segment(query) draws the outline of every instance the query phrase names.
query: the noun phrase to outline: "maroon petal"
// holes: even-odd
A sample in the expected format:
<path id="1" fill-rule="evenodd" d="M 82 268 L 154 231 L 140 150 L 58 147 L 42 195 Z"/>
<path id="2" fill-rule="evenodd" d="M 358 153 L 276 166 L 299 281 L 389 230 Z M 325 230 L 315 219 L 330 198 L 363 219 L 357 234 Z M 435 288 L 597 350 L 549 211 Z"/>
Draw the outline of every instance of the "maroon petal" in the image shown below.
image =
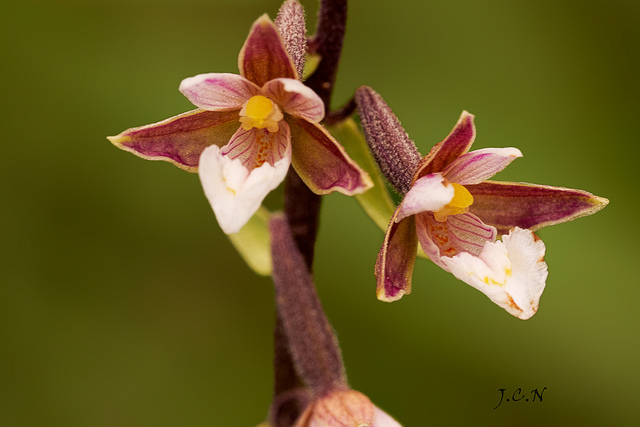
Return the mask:
<path id="1" fill-rule="evenodd" d="M 403 295 L 411 293 L 412 277 L 417 252 L 418 238 L 416 232 L 415 216 L 409 216 L 396 224 L 395 220 L 399 213 L 399 207 L 394 213 L 387 229 L 384 241 L 376 260 L 375 272 L 377 280 L 377 296 L 379 300 L 390 302 L 400 299 Z"/>
<path id="2" fill-rule="evenodd" d="M 607 205 L 608 200 L 581 190 L 532 184 L 490 181 L 479 184 L 465 186 L 474 197 L 474 201 L 469 210 L 482 219 L 485 223 L 495 226 L 501 234 L 505 234 L 513 227 L 527 228 L 535 231 L 543 227 L 569 221 L 595 213 Z"/>
<path id="3" fill-rule="evenodd" d="M 252 82 L 261 87 L 267 82 L 276 78 L 287 78 L 298 79 L 298 75 L 292 60 L 287 52 L 280 35 L 276 27 L 267 15 L 263 15 L 253 24 L 248 37 L 239 55 L 239 64 L 240 74 Z"/>
<path id="4" fill-rule="evenodd" d="M 476 133 L 473 121 L 474 116 L 464 110 L 456 125 L 447 137 L 442 141 L 432 148 L 430 152 L 421 161 L 418 171 L 415 176 L 415 179 L 431 173 L 443 171 L 445 167 L 462 155 L 468 152 L 475 138 Z"/>
<path id="5" fill-rule="evenodd" d="M 211 145 L 224 146 L 239 127 L 238 116 L 238 111 L 224 112 L 205 111 L 198 109 L 178 115 L 157 123 L 129 129 L 114 137 L 107 137 L 113 144 L 140 157 L 150 160 L 164 160 L 172 163 L 182 169 L 192 172 L 196 172 L 200 155 L 205 148 Z"/>
<path id="6" fill-rule="evenodd" d="M 320 125 L 290 116 L 286 119 L 290 126 L 292 150 L 292 164 L 298 174 L 309 188 L 316 194 L 328 194 L 335 191 L 348 195 L 360 194 L 374 186 L 368 174 L 357 165 L 348 155 L 342 146 Z"/>

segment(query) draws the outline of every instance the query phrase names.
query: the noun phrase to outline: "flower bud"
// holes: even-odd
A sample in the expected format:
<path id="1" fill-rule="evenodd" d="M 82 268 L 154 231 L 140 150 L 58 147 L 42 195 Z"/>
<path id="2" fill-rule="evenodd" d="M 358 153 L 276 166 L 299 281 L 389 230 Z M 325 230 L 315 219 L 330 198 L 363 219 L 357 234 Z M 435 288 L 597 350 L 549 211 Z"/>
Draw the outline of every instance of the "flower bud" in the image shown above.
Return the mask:
<path id="1" fill-rule="evenodd" d="M 363 86 L 356 90 L 355 96 L 362 127 L 368 143 L 375 158 L 382 172 L 390 183 L 399 193 L 404 195 L 410 188 L 413 176 L 418 167 L 421 156 L 416 147 L 402 127 L 398 119 L 379 94 L 369 87 Z"/>

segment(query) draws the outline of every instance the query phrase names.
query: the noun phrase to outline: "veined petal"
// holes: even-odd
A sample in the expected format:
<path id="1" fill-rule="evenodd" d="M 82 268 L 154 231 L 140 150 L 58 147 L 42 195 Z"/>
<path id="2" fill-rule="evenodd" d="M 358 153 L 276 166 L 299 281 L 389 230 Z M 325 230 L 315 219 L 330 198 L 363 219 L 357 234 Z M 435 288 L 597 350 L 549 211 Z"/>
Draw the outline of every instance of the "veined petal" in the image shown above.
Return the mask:
<path id="1" fill-rule="evenodd" d="M 227 145 L 222 148 L 221 154 L 232 159 L 239 159 L 243 166 L 251 170 L 258 165 L 267 162 L 273 166 L 279 160 L 286 157 L 290 159 L 291 155 L 291 137 L 289 127 L 286 122 L 280 121 L 278 132 L 270 132 L 266 129 L 251 128 L 250 130 L 246 130 L 240 127 L 230 139 Z"/>
<path id="2" fill-rule="evenodd" d="M 477 256 L 467 253 L 462 253 L 453 257 L 443 257 L 442 260 L 454 276 L 484 293 L 495 303 L 511 314 L 521 319 L 525 320 L 531 317 L 537 312 L 540 298 L 545 287 L 547 275 L 547 266 L 544 261 L 545 247 L 544 243 L 529 230 L 514 228 L 502 241 L 490 242 L 486 243 L 481 253 Z"/>
<path id="3" fill-rule="evenodd" d="M 245 102 L 260 91 L 259 87 L 249 81 L 240 75 L 227 73 L 209 73 L 194 76 L 183 80 L 179 87 L 180 92 L 188 98 L 194 105 L 205 110 L 218 111 L 240 110 Z"/>
<path id="4" fill-rule="evenodd" d="M 290 156 L 285 156 L 273 165 L 266 162 L 261 166 L 250 171 L 242 164 L 241 160 L 228 157 L 221 154 L 219 147 L 211 146 L 201 154 L 199 175 L 205 194 L 211 205 L 222 230 L 227 234 L 237 233 L 259 208 L 266 195 L 283 181 L 290 163 Z"/>
<path id="5" fill-rule="evenodd" d="M 129 129 L 116 136 L 108 138 L 113 144 L 122 149 L 148 160 L 164 160 L 190 172 L 196 172 L 200 156 L 204 149 L 211 145 L 223 146 L 227 143 L 232 135 L 239 127 L 237 111 L 225 112 L 220 112 L 201 110 L 193 110 L 153 124 Z"/>
<path id="6" fill-rule="evenodd" d="M 437 211 L 453 200 L 455 191 L 453 186 L 447 182 L 443 176 L 439 173 L 435 173 L 424 176 L 418 179 L 407 193 L 404 198 L 400 206 L 400 212 L 395 220 L 397 222 L 411 215 L 426 211 Z"/>
<path id="7" fill-rule="evenodd" d="M 298 80 L 283 78 L 279 78 L 267 82 L 262 89 L 263 95 L 268 97 L 275 101 L 283 108 L 285 112 L 293 116 L 305 119 L 311 122 L 318 123 L 324 118 L 324 104 L 319 96 L 311 89 Z"/>
<path id="8" fill-rule="evenodd" d="M 382 247 L 377 257 L 375 268 L 375 273 L 377 280 L 377 298 L 383 301 L 390 302 L 400 299 L 403 295 L 411 293 L 412 277 L 417 251 L 418 240 L 416 234 L 416 216 L 410 216 L 396 223 L 396 219 L 401 209 L 397 208 L 392 217 L 386 232 Z"/>
<path id="9" fill-rule="evenodd" d="M 608 200 L 581 190 L 523 183 L 487 181 L 479 184 L 466 186 L 474 198 L 474 202 L 470 207 L 470 211 L 483 219 L 486 223 L 494 226 L 503 234 L 514 227 L 527 228 L 534 231 L 546 226 L 562 223 L 593 214 L 608 205 Z"/>
<path id="10" fill-rule="evenodd" d="M 447 166 L 442 173 L 450 182 L 455 182 L 462 185 L 477 184 L 486 180 L 502 170 L 518 157 L 522 157 L 522 153 L 516 148 L 510 147 L 508 148 L 489 148 L 477 150 L 467 153 L 459 157 Z"/>
<path id="11" fill-rule="evenodd" d="M 276 78 L 285 78 L 298 79 L 298 74 L 292 61 L 285 47 L 282 39 L 276 27 L 266 14 L 257 19 L 253 25 L 238 58 L 240 74 L 261 88 L 267 82 Z"/>
<path id="12" fill-rule="evenodd" d="M 328 194 L 335 191 L 348 195 L 360 194 L 369 189 L 373 185 L 369 175 L 358 166 L 347 154 L 343 147 L 320 125 L 301 119 L 290 117 L 286 119 L 291 128 L 292 154 L 292 165 L 301 178 L 310 189 L 317 194 Z"/>
<path id="13" fill-rule="evenodd" d="M 421 161 L 417 171 L 415 177 L 420 177 L 435 172 L 442 172 L 449 164 L 462 155 L 468 152 L 475 138 L 476 133 L 475 126 L 473 122 L 474 116 L 464 110 L 456 125 L 447 137 L 442 141 L 433 147 L 431 150 Z"/>
<path id="14" fill-rule="evenodd" d="M 441 261 L 441 257 L 451 257 L 461 253 L 479 254 L 487 242 L 493 242 L 497 236 L 497 232 L 495 228 L 482 222 L 478 217 L 470 213 L 461 214 L 449 216 L 444 222 L 437 221 L 431 212 L 424 212 L 416 215 L 416 228 L 418 239 L 423 250 L 434 263 L 447 270 L 446 265 Z"/>

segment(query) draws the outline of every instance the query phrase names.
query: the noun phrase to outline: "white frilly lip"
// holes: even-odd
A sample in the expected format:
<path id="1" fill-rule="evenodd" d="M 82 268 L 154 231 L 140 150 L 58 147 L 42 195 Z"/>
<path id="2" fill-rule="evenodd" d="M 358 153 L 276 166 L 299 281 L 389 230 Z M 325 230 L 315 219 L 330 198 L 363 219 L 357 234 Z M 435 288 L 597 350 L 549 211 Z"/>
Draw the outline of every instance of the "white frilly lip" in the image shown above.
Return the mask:
<path id="1" fill-rule="evenodd" d="M 208 147 L 202 152 L 199 162 L 199 175 L 206 196 L 210 203 L 222 230 L 227 234 L 237 233 L 249 220 L 258 209 L 268 193 L 277 187 L 284 180 L 291 161 L 291 153 L 289 149 L 284 157 L 277 161 L 273 166 L 267 162 L 250 171 L 243 165 L 240 159 L 232 159 L 221 154 L 219 146 L 213 145 Z"/>
<path id="2" fill-rule="evenodd" d="M 548 273 L 546 264 L 544 260 L 545 245 L 532 231 L 516 227 L 507 235 L 502 236 L 502 241 L 486 242 L 480 254 L 476 256 L 466 252 L 461 253 L 452 257 L 442 257 L 441 260 L 455 277 L 481 291 L 495 303 L 511 314 L 523 320 L 529 319 L 537 312 L 540 298 L 544 290 Z"/>
<path id="3" fill-rule="evenodd" d="M 406 194 L 402 202 L 399 213 L 395 221 L 399 222 L 403 219 L 411 215 L 426 211 L 436 211 L 442 208 L 449 203 L 453 199 L 455 191 L 453 186 L 445 180 L 445 179 L 439 172 L 422 177 L 417 180 Z"/>

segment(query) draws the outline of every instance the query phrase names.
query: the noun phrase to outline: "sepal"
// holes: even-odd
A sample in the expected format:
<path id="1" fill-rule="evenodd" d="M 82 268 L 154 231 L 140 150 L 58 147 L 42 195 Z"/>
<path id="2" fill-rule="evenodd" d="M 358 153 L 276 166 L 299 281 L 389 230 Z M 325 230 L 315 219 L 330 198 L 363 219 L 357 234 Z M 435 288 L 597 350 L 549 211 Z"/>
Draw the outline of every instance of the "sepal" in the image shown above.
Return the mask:
<path id="1" fill-rule="evenodd" d="M 298 174 L 305 183 L 314 193 L 323 195 L 336 191 L 349 196 L 363 193 L 372 187 L 373 183 L 369 175 L 356 164 L 348 155 L 342 146 L 321 125 L 309 122 L 305 120 L 290 117 L 286 120 L 290 126 L 293 144 L 292 164 Z"/>
<path id="2" fill-rule="evenodd" d="M 399 207 L 394 213 L 389 224 L 382 246 L 378 254 L 375 267 L 375 273 L 377 281 L 377 298 L 382 301 L 391 302 L 400 299 L 403 295 L 411 293 L 412 278 L 418 247 L 418 237 L 416 231 L 416 216 L 410 216 L 399 222 L 395 222 L 400 210 Z"/>
<path id="3" fill-rule="evenodd" d="M 245 42 L 239 54 L 238 63 L 241 75 L 261 88 L 265 83 L 276 78 L 285 78 L 298 79 L 298 73 L 294 64 L 275 25 L 266 14 L 255 21 Z"/>
<path id="4" fill-rule="evenodd" d="M 200 155 L 209 145 L 225 146 L 238 127 L 238 111 L 224 112 L 209 111 L 196 109 L 153 124 L 128 129 L 116 136 L 106 138 L 117 147 L 148 160 L 162 160 L 167 161 L 188 172 L 197 172 Z"/>
<path id="5" fill-rule="evenodd" d="M 586 191 L 575 189 L 524 183 L 492 181 L 485 182 L 467 187 L 474 197 L 474 204 L 469 208 L 471 212 L 482 218 L 488 224 L 495 226 L 500 233 L 506 233 L 513 227 L 527 228 L 536 231 L 544 227 L 570 221 L 593 214 L 602 209 L 609 203 L 608 199 L 600 197 Z"/>

